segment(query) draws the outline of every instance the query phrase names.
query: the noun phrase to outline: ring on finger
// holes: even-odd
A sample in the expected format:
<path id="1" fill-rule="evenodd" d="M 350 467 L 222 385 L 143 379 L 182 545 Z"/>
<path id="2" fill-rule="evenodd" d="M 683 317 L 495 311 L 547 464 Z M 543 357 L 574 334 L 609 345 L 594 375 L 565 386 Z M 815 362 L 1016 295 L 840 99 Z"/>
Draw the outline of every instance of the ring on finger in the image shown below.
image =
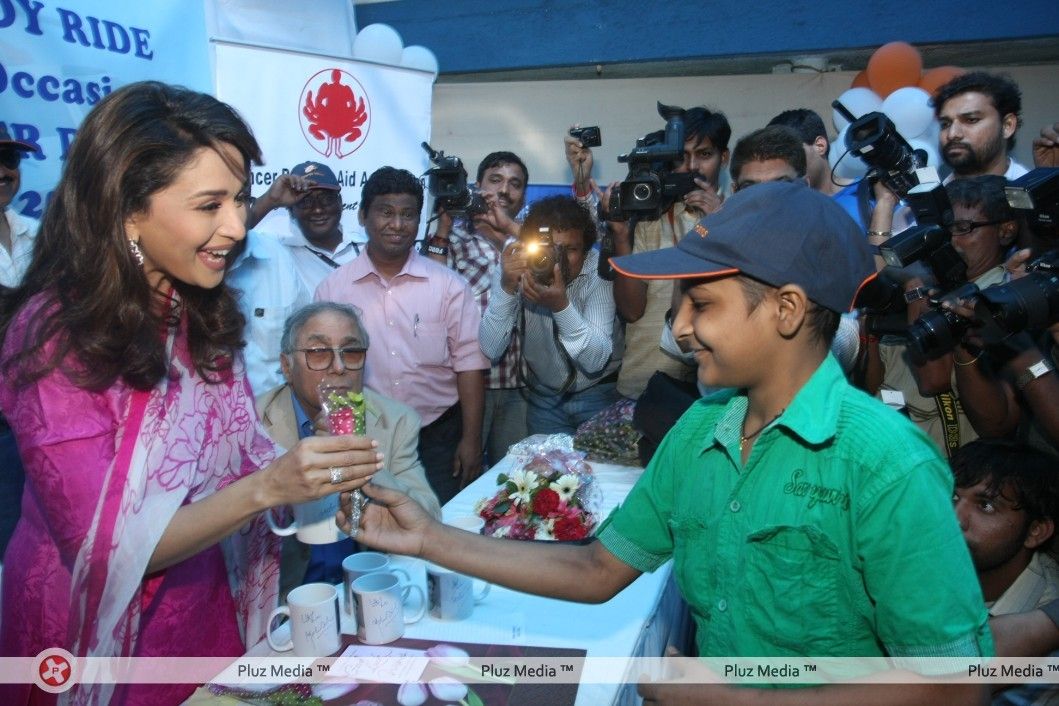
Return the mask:
<path id="1" fill-rule="evenodd" d="M 334 467 L 329 467 L 330 477 L 330 484 L 335 485 L 342 483 L 344 479 L 341 469 Z"/>

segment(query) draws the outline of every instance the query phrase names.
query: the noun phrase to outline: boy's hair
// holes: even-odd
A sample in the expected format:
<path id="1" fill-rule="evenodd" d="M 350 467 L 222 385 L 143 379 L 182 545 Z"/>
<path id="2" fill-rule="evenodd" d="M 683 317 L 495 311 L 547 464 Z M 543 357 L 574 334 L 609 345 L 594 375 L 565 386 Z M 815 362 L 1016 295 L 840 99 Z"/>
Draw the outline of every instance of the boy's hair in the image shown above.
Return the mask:
<path id="1" fill-rule="evenodd" d="M 986 481 L 988 494 L 1008 498 L 1014 502 L 1016 509 L 1022 509 L 1031 521 L 1049 518 L 1059 521 L 1059 487 L 1056 476 L 1056 469 L 1059 465 L 1059 458 L 1026 445 L 1007 441 L 978 439 L 960 448 L 949 461 L 958 488 L 968 488 Z"/>
<path id="2" fill-rule="evenodd" d="M 1022 125 L 1021 108 L 1021 92 L 1017 83 L 1007 75 L 977 71 L 965 73 L 956 77 L 940 87 L 934 94 L 932 101 L 936 117 L 940 117 L 940 112 L 946 102 L 956 96 L 969 92 L 976 92 L 988 96 L 1002 119 L 1006 114 L 1015 114 L 1017 127 Z M 1007 151 L 1011 152 L 1015 146 L 1015 133 L 1006 142 Z"/>
<path id="3" fill-rule="evenodd" d="M 709 138 L 714 147 L 721 152 L 727 150 L 731 135 L 731 128 L 726 117 L 722 112 L 710 110 L 704 107 L 694 107 L 686 110 L 684 115 L 685 137 L 685 142 L 694 140 L 698 144 L 704 137 Z"/>
<path id="4" fill-rule="evenodd" d="M 830 346 L 838 329 L 840 318 L 840 314 L 810 301 L 810 307 L 807 312 L 806 322 L 810 335 L 810 340 L 821 343 L 826 347 Z M 750 311 L 756 309 L 763 301 L 768 292 L 777 288 L 741 273 L 737 278 L 743 290 Z"/>
<path id="5" fill-rule="evenodd" d="M 531 206 L 520 232 L 525 233 L 537 233 L 539 228 L 545 227 L 555 230 L 573 230 L 581 232 L 585 250 L 591 248 L 596 239 L 596 226 L 586 208 L 573 197 L 558 195 L 540 199 Z"/>
<path id="6" fill-rule="evenodd" d="M 496 151 L 485 156 L 478 166 L 476 181 L 480 184 L 484 176 L 486 170 L 509 164 L 517 165 L 523 172 L 524 186 L 529 183 L 528 169 L 523 161 L 515 153 L 508 151 Z"/>
<path id="7" fill-rule="evenodd" d="M 424 196 L 422 183 L 412 174 L 406 170 L 388 166 L 384 166 L 373 172 L 362 188 L 360 210 L 366 213 L 370 208 L 372 202 L 378 196 L 393 194 L 411 194 L 416 200 L 416 208 L 417 212 L 422 210 Z"/>
<path id="8" fill-rule="evenodd" d="M 807 166 L 804 148 L 799 136 L 794 130 L 785 126 L 776 125 L 759 129 L 748 134 L 738 141 L 732 153 L 729 169 L 733 182 L 738 182 L 743 167 L 746 163 L 777 159 L 788 163 L 799 177 L 805 177 Z"/>
<path id="9" fill-rule="evenodd" d="M 783 111 L 768 122 L 768 126 L 779 125 L 789 127 L 798 133 L 803 144 L 812 145 L 818 137 L 823 137 L 828 143 L 828 149 L 824 152 L 824 157 L 828 156 L 830 148 L 830 143 L 824 123 L 819 114 L 809 109 L 801 108 Z"/>
<path id="10" fill-rule="evenodd" d="M 973 177 L 953 180 L 945 187 L 951 203 L 980 209 L 984 218 L 991 221 L 1012 220 L 1016 217 L 1007 200 L 1005 190 L 1007 179 L 1000 175 L 980 175 Z"/>

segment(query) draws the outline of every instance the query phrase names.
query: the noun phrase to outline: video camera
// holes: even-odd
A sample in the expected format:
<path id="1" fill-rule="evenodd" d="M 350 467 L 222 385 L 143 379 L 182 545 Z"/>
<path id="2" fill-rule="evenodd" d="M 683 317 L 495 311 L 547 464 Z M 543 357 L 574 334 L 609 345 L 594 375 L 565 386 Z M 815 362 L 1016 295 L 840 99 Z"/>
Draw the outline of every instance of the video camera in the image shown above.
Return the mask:
<path id="1" fill-rule="evenodd" d="M 420 143 L 429 156 L 434 166 L 425 173 L 428 177 L 428 191 L 435 200 L 445 211 L 454 216 L 471 216 L 488 212 L 489 206 L 484 197 L 478 189 L 468 185 L 467 174 L 462 162 L 458 157 L 445 155 L 443 151 L 434 151 L 428 143 Z"/>
<path id="2" fill-rule="evenodd" d="M 547 286 L 552 284 L 554 277 L 554 265 L 559 263 L 563 278 L 567 277 L 567 261 L 565 255 L 565 247 L 555 244 L 552 238 L 550 227 L 538 227 L 534 233 L 533 228 L 525 228 L 520 232 L 518 246 L 526 256 L 527 266 L 533 279 L 543 285 Z"/>
<path id="3" fill-rule="evenodd" d="M 657 103 L 658 114 L 667 120 L 664 131 L 652 133 L 638 140 L 633 150 L 618 157 L 618 162 L 629 164 L 629 172 L 626 178 L 612 194 L 608 208 L 611 216 L 626 219 L 633 215 L 656 217 L 666 210 L 673 201 L 696 189 L 693 173 L 672 173 L 672 164 L 683 158 L 684 142 L 684 109 Z"/>
<path id="4" fill-rule="evenodd" d="M 912 188 L 928 181 L 938 181 L 935 173 L 932 178 L 921 179 L 918 170 L 927 166 L 928 156 L 924 150 L 913 150 L 906 140 L 900 135 L 894 123 L 883 112 L 870 112 L 858 119 L 836 99 L 831 105 L 850 122 L 845 139 L 848 152 L 860 158 L 870 169 L 867 175 L 868 180 L 880 181 L 901 198 L 905 198 Z"/>

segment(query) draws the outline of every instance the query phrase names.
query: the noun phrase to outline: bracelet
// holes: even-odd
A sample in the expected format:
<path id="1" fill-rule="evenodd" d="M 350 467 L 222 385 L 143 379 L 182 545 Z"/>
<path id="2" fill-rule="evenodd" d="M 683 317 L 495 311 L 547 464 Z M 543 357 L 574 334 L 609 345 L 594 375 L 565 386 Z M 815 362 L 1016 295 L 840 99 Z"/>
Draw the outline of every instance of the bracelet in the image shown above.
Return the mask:
<path id="1" fill-rule="evenodd" d="M 958 366 L 963 367 L 969 366 L 975 364 L 982 356 L 984 351 L 979 351 L 971 360 L 966 362 L 962 362 L 956 359 L 955 352 L 953 352 L 953 360 L 954 364 Z"/>
<path id="2" fill-rule="evenodd" d="M 447 257 L 449 251 L 447 247 L 443 247 L 432 244 L 429 244 L 427 248 L 428 253 L 444 257 Z"/>
<path id="3" fill-rule="evenodd" d="M 885 231 L 867 230 L 867 237 L 871 238 L 873 237 L 885 239 L 889 239 L 892 235 L 892 231 Z"/>

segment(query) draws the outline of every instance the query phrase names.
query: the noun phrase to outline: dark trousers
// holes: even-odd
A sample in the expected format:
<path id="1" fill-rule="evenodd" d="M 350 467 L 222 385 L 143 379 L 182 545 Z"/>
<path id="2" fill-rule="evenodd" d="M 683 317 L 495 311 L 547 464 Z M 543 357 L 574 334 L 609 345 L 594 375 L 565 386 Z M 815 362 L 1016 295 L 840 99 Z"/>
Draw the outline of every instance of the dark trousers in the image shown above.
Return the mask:
<path id="1" fill-rule="evenodd" d="M 24 471 L 13 434 L 4 421 L 0 421 L 0 561 L 2 561 L 4 553 L 20 516 L 22 495 L 25 478 Z"/>
<path id="2" fill-rule="evenodd" d="M 453 462 L 462 433 L 462 416 L 458 401 L 433 422 L 421 428 L 418 445 L 419 456 L 425 468 L 427 479 L 442 505 L 459 492 L 460 478 L 452 476 Z"/>

